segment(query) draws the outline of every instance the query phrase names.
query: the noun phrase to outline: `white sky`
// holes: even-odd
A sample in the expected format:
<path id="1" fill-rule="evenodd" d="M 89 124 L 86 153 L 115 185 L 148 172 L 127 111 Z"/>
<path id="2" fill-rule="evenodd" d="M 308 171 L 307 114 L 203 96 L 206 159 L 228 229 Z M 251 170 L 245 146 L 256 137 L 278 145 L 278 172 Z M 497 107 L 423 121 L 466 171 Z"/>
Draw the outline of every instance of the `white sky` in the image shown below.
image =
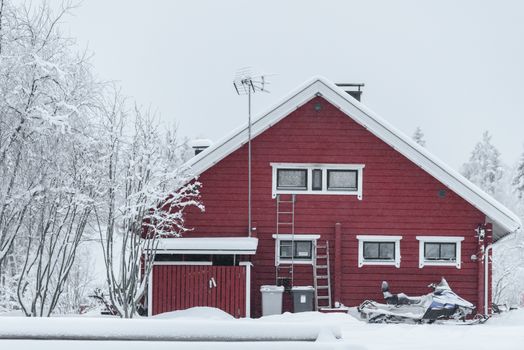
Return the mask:
<path id="1" fill-rule="evenodd" d="M 247 120 L 246 98 L 237 96 L 232 85 L 233 74 L 241 67 L 250 66 L 258 72 L 277 74 L 271 77 L 271 94 L 257 95 L 252 103 L 255 116 L 276 103 L 286 94 L 314 75 L 322 75 L 335 82 L 365 82 L 363 103 L 410 136 L 418 124 L 425 134 L 428 149 L 455 168 L 465 161 L 484 130 L 489 130 L 506 163 L 514 163 L 523 149 L 524 139 L 524 3 L 517 1 L 306 1 L 190 1 L 84 0 L 73 16 L 66 19 L 64 25 L 66 33 L 77 38 L 81 48 L 87 46 L 94 52 L 93 64 L 101 79 L 120 81 L 125 93 L 134 97 L 142 104 L 152 106 L 166 123 L 178 123 L 181 136 L 205 137 L 216 141 Z"/>

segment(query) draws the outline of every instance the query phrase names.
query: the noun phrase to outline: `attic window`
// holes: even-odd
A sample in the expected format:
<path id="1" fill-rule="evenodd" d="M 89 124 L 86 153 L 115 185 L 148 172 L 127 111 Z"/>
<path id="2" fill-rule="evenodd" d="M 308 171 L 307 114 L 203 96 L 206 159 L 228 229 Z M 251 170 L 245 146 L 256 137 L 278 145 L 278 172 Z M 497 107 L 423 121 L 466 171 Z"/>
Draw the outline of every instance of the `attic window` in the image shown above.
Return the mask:
<path id="1" fill-rule="evenodd" d="M 312 190 L 317 191 L 321 191 L 322 189 L 322 169 L 313 169 L 312 172 Z"/>
<path id="2" fill-rule="evenodd" d="M 292 163 L 271 163 L 273 170 L 273 186 L 272 191 L 273 199 L 278 194 L 314 194 L 337 195 L 356 195 L 359 200 L 362 199 L 362 179 L 364 164 L 314 164 Z"/>
<path id="3" fill-rule="evenodd" d="M 277 189 L 303 190 L 307 189 L 307 169 L 277 169 Z"/>
<path id="4" fill-rule="evenodd" d="M 358 172 L 355 170 L 328 170 L 328 180 L 327 189 L 331 191 L 336 190 L 344 191 L 357 190 L 357 182 Z"/>

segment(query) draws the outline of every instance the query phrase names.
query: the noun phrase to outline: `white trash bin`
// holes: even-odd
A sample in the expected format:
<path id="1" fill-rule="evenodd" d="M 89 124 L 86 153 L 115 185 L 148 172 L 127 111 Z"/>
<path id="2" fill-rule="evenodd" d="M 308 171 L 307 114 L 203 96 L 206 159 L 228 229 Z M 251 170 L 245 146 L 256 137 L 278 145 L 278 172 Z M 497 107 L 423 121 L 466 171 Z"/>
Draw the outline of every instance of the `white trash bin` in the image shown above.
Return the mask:
<path id="1" fill-rule="evenodd" d="M 281 314 L 282 312 L 282 298 L 284 290 L 284 286 L 268 285 L 262 285 L 260 289 L 262 296 L 262 316 L 266 316 L 270 315 Z"/>

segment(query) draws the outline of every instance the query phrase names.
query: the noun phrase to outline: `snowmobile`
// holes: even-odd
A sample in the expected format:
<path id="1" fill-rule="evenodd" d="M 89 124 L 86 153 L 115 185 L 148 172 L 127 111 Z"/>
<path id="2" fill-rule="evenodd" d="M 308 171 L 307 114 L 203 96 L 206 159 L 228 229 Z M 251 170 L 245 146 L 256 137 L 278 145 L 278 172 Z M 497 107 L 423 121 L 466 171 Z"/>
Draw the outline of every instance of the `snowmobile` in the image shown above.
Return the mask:
<path id="1" fill-rule="evenodd" d="M 366 300 L 358 307 L 361 317 L 365 319 L 370 323 L 403 323 L 407 322 L 422 323 L 432 323 L 438 320 L 450 320 L 461 321 L 460 324 L 473 324 L 486 322 L 487 317 L 478 315 L 469 321 L 465 319 L 475 311 L 475 306 L 452 291 L 446 280 L 443 277 L 438 284 L 433 283 L 427 286 L 433 288 L 433 292 L 423 296 L 411 297 L 403 293 L 393 294 L 389 291 L 389 286 L 386 281 L 382 282 L 382 292 L 386 302 L 385 304 L 370 300 Z"/>

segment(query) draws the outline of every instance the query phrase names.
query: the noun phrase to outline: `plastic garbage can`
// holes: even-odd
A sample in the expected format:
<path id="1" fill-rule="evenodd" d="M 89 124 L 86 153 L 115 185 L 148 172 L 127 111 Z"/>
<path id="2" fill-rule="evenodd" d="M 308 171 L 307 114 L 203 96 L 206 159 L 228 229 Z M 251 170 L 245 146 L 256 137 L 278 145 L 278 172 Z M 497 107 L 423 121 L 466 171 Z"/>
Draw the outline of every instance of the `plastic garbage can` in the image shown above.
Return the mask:
<path id="1" fill-rule="evenodd" d="M 299 286 L 295 287 L 292 287 L 291 291 L 292 293 L 293 299 L 294 313 L 300 312 L 313 311 L 314 309 L 313 303 L 314 293 L 315 289 L 310 286 Z"/>
<path id="2" fill-rule="evenodd" d="M 282 298 L 284 290 L 284 286 L 268 285 L 262 285 L 260 289 L 262 296 L 262 315 L 265 316 L 278 314 L 282 314 Z"/>

